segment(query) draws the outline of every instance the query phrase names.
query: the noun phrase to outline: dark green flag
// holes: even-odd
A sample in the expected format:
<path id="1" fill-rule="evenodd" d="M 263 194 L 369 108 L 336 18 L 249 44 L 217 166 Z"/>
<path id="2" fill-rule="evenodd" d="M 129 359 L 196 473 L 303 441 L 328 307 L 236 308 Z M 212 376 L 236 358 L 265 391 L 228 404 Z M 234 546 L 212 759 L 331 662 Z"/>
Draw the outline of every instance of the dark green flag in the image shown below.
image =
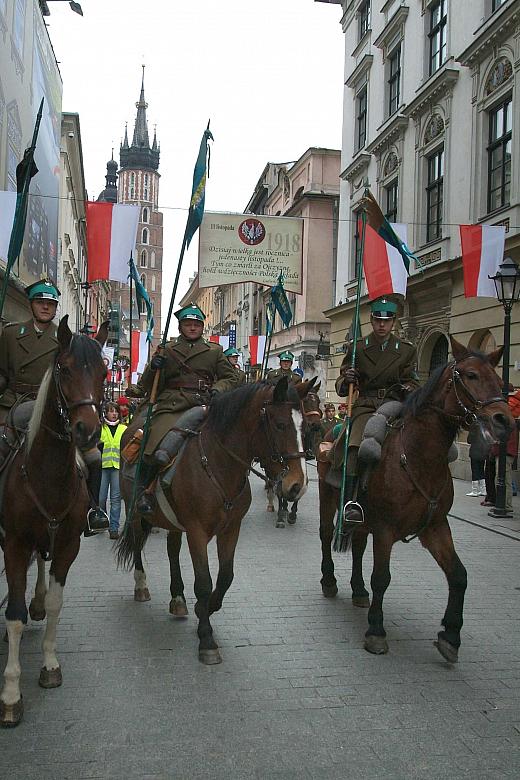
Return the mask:
<path id="1" fill-rule="evenodd" d="M 23 243 L 26 222 L 30 181 L 39 172 L 33 159 L 43 110 L 44 98 L 42 97 L 36 119 L 31 145 L 25 150 L 23 158 L 16 168 L 17 188 L 17 197 L 13 224 L 8 251 L 7 261 L 2 288 L 0 294 L 0 318 L 2 314 L 8 285 L 9 277 L 13 266 L 20 254 Z"/>

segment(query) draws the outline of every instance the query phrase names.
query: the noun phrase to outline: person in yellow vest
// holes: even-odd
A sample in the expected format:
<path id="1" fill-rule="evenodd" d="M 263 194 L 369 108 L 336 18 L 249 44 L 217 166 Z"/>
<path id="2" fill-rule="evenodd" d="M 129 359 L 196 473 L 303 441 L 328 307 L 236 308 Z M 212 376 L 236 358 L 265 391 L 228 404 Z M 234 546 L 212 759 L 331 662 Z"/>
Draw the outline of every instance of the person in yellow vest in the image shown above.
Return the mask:
<path id="1" fill-rule="evenodd" d="M 107 403 L 101 433 L 100 441 L 103 447 L 102 452 L 102 472 L 100 494 L 100 506 L 106 512 L 107 497 L 110 493 L 109 539 L 117 539 L 119 535 L 119 524 L 121 508 L 121 499 L 119 479 L 120 457 L 120 451 L 121 439 L 126 427 L 121 421 L 119 409 L 116 403 Z"/>

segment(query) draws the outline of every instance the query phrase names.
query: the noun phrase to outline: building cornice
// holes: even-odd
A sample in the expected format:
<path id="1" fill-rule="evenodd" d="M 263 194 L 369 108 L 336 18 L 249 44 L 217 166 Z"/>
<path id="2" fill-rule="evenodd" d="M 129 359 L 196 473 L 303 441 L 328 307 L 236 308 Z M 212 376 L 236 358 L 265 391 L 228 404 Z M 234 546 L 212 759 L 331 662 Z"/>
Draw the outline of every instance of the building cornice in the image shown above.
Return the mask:
<path id="1" fill-rule="evenodd" d="M 402 112 L 404 116 L 414 118 L 423 113 L 424 109 L 431 104 L 442 95 L 451 90 L 454 84 L 458 81 L 460 70 L 450 67 L 446 64 L 432 76 L 417 90 L 417 94 L 414 100 L 405 107 Z"/>
<path id="2" fill-rule="evenodd" d="M 475 39 L 457 58 L 458 62 L 465 66 L 470 66 L 484 58 L 494 46 L 508 36 L 517 25 L 520 20 L 520 6 L 517 0 L 511 0 L 509 5 L 504 6 L 496 12 L 481 25 L 474 33 Z"/>
<path id="3" fill-rule="evenodd" d="M 371 155 L 364 152 L 358 154 L 349 166 L 340 173 L 340 178 L 350 182 L 353 178 L 364 170 L 369 164 L 371 159 Z"/>
<path id="4" fill-rule="evenodd" d="M 381 50 L 385 50 L 394 37 L 400 32 L 403 34 L 405 23 L 409 13 L 409 7 L 402 4 L 390 19 L 378 37 L 374 40 L 374 45 Z"/>
<path id="5" fill-rule="evenodd" d="M 346 80 L 345 85 L 350 88 L 354 87 L 361 79 L 364 74 L 369 71 L 372 65 L 374 57 L 369 54 L 365 54 L 362 58 L 359 63 Z"/>
<path id="6" fill-rule="evenodd" d="M 366 147 L 367 152 L 371 154 L 377 154 L 391 143 L 396 138 L 404 134 L 409 122 L 409 117 L 398 114 L 381 126 L 381 131 L 377 137 Z"/>

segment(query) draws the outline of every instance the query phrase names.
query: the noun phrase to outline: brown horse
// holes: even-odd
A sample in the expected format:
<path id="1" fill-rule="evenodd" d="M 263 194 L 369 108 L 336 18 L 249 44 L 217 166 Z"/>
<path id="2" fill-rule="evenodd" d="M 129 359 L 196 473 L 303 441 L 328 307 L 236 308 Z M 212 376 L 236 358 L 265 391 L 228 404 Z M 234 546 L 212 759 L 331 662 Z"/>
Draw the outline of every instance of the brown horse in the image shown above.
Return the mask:
<path id="1" fill-rule="evenodd" d="M 288 387 L 287 380 L 283 379 L 274 387 L 264 382 L 242 386 L 218 396 L 212 401 L 208 414 L 200 428 L 187 442 L 179 455 L 170 488 L 164 488 L 164 495 L 176 518 L 169 520 L 163 512 L 160 501 L 152 524 L 168 530 L 168 550 L 171 574 L 171 590 L 170 614 L 184 618 L 187 614 L 179 557 L 183 530 L 186 534 L 195 576 L 196 614 L 198 618 L 199 658 L 205 664 L 219 663 L 221 658 L 210 622 L 210 616 L 221 608 L 224 596 L 232 583 L 234 555 L 242 520 L 251 505 L 251 493 L 248 477 L 252 461 L 256 459 L 269 464 L 269 477 L 280 482 L 282 494 L 293 501 L 303 494 L 307 485 L 305 454 L 303 448 L 301 403 L 314 384 L 314 380 Z M 141 553 L 151 525 L 137 516 L 133 522 L 127 521 L 117 549 L 118 563 L 124 566 L 134 566 L 135 588 L 134 596 L 137 601 L 150 599 L 142 562 Z M 219 569 L 214 590 L 208 564 L 207 544 L 216 535 Z M 132 484 L 123 471 L 121 487 L 126 506 L 130 504 Z"/>
<path id="2" fill-rule="evenodd" d="M 318 382 L 307 394 L 302 402 L 302 408 L 304 419 L 304 448 L 307 453 L 307 459 L 312 460 L 315 456 L 315 451 L 321 439 L 321 425 L 322 413 L 320 406 L 319 390 L 322 382 Z M 297 519 L 298 501 L 293 502 L 289 511 L 289 501 L 281 495 L 280 486 L 267 480 L 266 484 L 267 496 L 267 512 L 274 512 L 274 497 L 278 498 L 278 506 L 276 522 L 276 528 L 284 528 L 286 522 L 291 525 L 295 524 Z"/>
<path id="3" fill-rule="evenodd" d="M 33 620 L 47 619 L 43 640 L 44 661 L 38 681 L 43 688 L 58 687 L 62 681 L 61 669 L 56 655 L 56 631 L 63 600 L 63 591 L 69 569 L 79 550 L 81 534 L 85 526 L 89 502 L 85 479 L 77 460 L 77 447 L 84 452 L 97 443 L 100 427 L 99 410 L 102 399 L 106 369 L 102 358 L 101 345 L 108 336 L 108 322 L 102 325 L 95 339 L 72 334 L 65 316 L 58 326 L 58 349 L 53 365 L 46 373 L 35 402 L 25 441 L 9 467 L 2 504 L 0 537 L 4 553 L 8 592 L 8 601 L 5 613 L 9 646 L 7 663 L 4 674 L 5 682 L 0 698 L 0 726 L 16 726 L 22 718 L 23 706 L 19 683 L 21 671 L 19 659 L 20 642 L 28 614 L 25 599 L 27 568 L 35 550 L 38 554 L 38 584 L 29 611 Z M 46 591 L 43 559 L 50 559 L 49 587 Z"/>
<path id="4" fill-rule="evenodd" d="M 457 660 L 467 579 L 466 570 L 455 552 L 447 516 L 453 501 L 453 485 L 448 463 L 448 452 L 458 430 L 469 426 L 476 418 L 486 439 L 507 439 L 514 423 L 510 410 L 501 393 L 501 383 L 494 369 L 500 361 L 503 347 L 488 355 L 469 351 L 451 337 L 454 360 L 433 373 L 427 383 L 408 398 L 398 419 L 390 425 L 382 450 L 381 460 L 368 478 L 367 490 L 357 497 L 365 510 L 365 524 L 350 531 L 353 557 L 351 583 L 353 604 L 368 608 L 368 629 L 365 635 L 365 649 L 374 654 L 386 653 L 388 649 L 383 622 L 382 600 L 390 581 L 390 559 L 392 547 L 396 541 L 409 541 L 417 536 L 445 573 L 449 588 L 449 598 L 436 645 L 443 657 L 452 663 Z M 331 550 L 339 491 L 324 482 L 327 464 L 319 464 L 320 534 L 322 549 L 322 589 L 325 596 L 332 597 L 338 593 Z M 374 565 L 371 580 L 372 604 L 363 580 L 362 561 L 369 532 L 373 535 Z"/>

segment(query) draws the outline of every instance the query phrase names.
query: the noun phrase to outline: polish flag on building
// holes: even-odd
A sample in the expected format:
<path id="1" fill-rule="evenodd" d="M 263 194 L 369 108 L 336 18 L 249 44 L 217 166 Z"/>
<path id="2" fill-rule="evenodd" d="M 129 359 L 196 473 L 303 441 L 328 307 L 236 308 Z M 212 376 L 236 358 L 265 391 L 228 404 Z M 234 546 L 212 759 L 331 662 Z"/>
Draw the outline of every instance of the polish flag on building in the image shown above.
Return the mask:
<path id="1" fill-rule="evenodd" d="M 263 362 L 266 344 L 266 336 L 256 336 L 249 336 L 249 340 L 250 362 L 251 366 L 258 365 Z"/>
<path id="2" fill-rule="evenodd" d="M 86 207 L 88 264 L 88 282 L 93 282 L 99 280 L 109 280 L 128 283 L 129 271 L 129 262 L 131 254 L 135 253 L 135 248 L 140 209 L 139 205 L 87 202 Z"/>
<path id="3" fill-rule="evenodd" d="M 494 276 L 503 258 L 505 239 L 505 226 L 475 225 L 460 225 L 460 231 L 462 250 L 462 259 L 465 297 L 489 297 L 496 298 L 496 289 L 493 281 L 487 276 Z"/>
<path id="4" fill-rule="evenodd" d="M 214 343 L 220 344 L 224 351 L 229 348 L 229 336 L 217 335 L 211 335 L 209 340 Z"/>
<path id="5" fill-rule="evenodd" d="M 388 243 L 367 223 L 366 230 L 363 263 L 366 283 L 370 300 L 393 293 L 406 295 L 407 281 L 407 270 L 404 264 L 402 256 L 398 250 Z M 407 240 L 407 224 L 392 224 L 392 228 L 401 240 L 406 244 Z"/>
<path id="6" fill-rule="evenodd" d="M 131 334 L 131 380 L 134 384 L 138 381 L 138 377 L 144 372 L 148 359 L 148 348 L 147 335 L 146 331 L 141 331 L 133 330 Z"/>

